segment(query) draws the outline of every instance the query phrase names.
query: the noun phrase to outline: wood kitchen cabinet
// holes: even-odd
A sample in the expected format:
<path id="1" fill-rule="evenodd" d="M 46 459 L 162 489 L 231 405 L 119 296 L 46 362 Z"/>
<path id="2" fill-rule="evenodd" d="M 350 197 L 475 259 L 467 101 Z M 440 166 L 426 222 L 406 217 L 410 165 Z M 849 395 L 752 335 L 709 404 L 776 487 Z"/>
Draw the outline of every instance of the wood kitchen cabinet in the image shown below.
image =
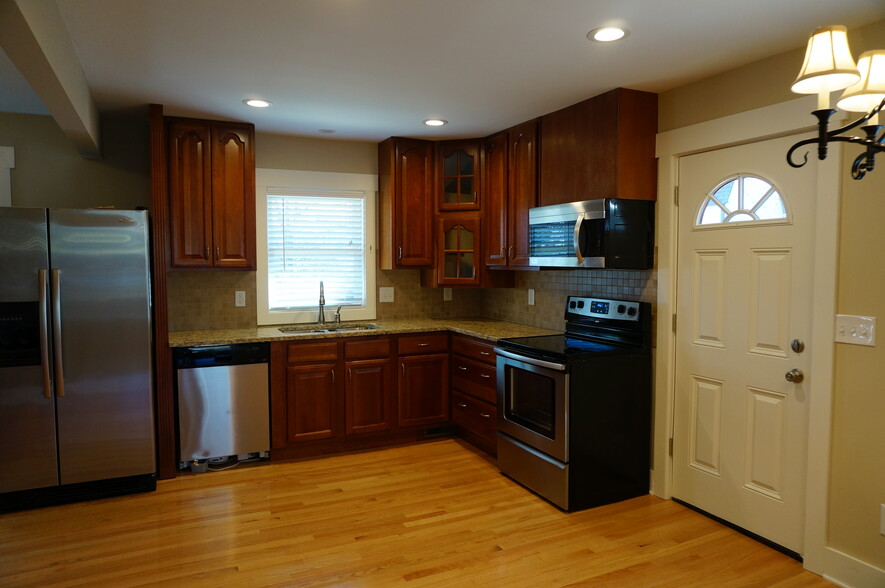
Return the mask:
<path id="1" fill-rule="evenodd" d="M 477 447 L 495 457 L 497 453 L 497 386 L 494 344 L 471 337 L 453 334 L 451 344 L 451 364 L 452 420 L 458 435 Z"/>
<path id="2" fill-rule="evenodd" d="M 449 367 L 448 336 L 447 332 L 415 335 L 399 335 L 398 340 L 398 426 L 403 427 L 422 427 L 447 424 L 449 420 Z"/>
<path id="3" fill-rule="evenodd" d="M 528 210 L 537 205 L 538 124 L 537 119 L 522 124 L 487 138 L 482 144 L 482 190 L 484 202 L 484 265 L 491 267 L 525 268 L 529 265 L 528 226 Z"/>
<path id="4" fill-rule="evenodd" d="M 603 198 L 656 199 L 657 167 L 655 156 L 655 137 L 657 130 L 657 94 L 619 88 L 541 117 L 540 130 L 540 177 L 539 202 L 540 206 Z"/>
<path id="5" fill-rule="evenodd" d="M 255 187 L 254 126 L 250 124 L 167 117 L 168 182 L 171 256 L 171 267 L 186 268 L 218 268 L 255 270 Z"/>
<path id="6" fill-rule="evenodd" d="M 342 434 L 341 419 L 342 408 L 340 394 L 341 371 L 338 367 L 338 344 L 333 341 L 314 341 L 302 343 L 293 343 L 288 345 L 288 362 L 286 380 L 286 401 L 287 441 L 295 443 L 331 438 Z"/>
<path id="7" fill-rule="evenodd" d="M 345 434 L 350 435 L 388 431 L 394 427 L 394 393 L 392 373 L 390 337 L 346 340 L 343 342 L 346 378 L 345 391 Z"/>
<path id="8" fill-rule="evenodd" d="M 379 143 L 379 269 L 430 268 L 433 264 L 433 220 L 436 206 L 434 143 L 429 141 L 393 137 Z"/>
<path id="9" fill-rule="evenodd" d="M 480 149 L 478 139 L 468 141 L 446 141 L 439 143 L 437 148 L 438 154 L 438 208 L 439 212 L 448 211 L 480 210 L 480 170 L 479 153 Z"/>

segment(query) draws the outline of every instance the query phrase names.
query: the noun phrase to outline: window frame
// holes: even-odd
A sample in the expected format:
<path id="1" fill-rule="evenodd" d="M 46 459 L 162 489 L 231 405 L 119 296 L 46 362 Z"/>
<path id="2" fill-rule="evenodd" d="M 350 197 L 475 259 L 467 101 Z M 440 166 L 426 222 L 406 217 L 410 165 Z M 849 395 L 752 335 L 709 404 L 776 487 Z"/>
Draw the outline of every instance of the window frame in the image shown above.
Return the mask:
<path id="1" fill-rule="evenodd" d="M 376 288 L 377 254 L 376 238 L 378 177 L 374 174 L 363 174 L 258 168 L 256 172 L 256 249 L 257 253 L 256 294 L 257 322 L 259 326 L 304 323 L 316 323 L 318 315 L 319 288 L 317 284 L 317 307 L 309 310 L 273 310 L 269 309 L 268 282 L 267 206 L 267 193 L 297 190 L 306 191 L 316 190 L 322 192 L 363 192 L 365 207 L 365 252 L 366 304 L 362 308 L 344 307 L 341 312 L 341 320 L 372 320 L 376 318 L 377 293 Z M 335 309 L 329 305 L 326 309 L 326 320 L 331 321 Z"/>
<path id="2" fill-rule="evenodd" d="M 705 230 L 743 228 L 779 225 L 792 225 L 792 211 L 786 196 L 774 181 L 762 175 L 751 172 L 735 172 L 715 183 L 712 188 L 706 194 L 695 214 L 693 224 L 693 230 Z M 773 219 L 756 219 L 736 221 L 727 221 L 719 223 L 701 224 L 704 212 L 713 195 L 722 187 L 733 181 L 741 181 L 745 178 L 754 178 L 765 182 L 774 190 L 780 199 L 784 209 L 785 217 Z M 743 212 L 744 208 L 730 212 L 734 214 Z"/>

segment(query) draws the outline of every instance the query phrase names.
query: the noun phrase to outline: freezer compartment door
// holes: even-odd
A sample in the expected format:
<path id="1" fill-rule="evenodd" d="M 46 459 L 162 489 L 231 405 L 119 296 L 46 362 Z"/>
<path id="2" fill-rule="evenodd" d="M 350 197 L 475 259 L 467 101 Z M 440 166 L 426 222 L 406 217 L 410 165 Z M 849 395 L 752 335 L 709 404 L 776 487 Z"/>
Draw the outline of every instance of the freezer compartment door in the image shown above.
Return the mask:
<path id="1" fill-rule="evenodd" d="M 46 319 L 48 290 L 46 284 L 41 284 L 41 275 L 45 283 L 48 259 L 46 209 L 0 207 L 0 456 L 0 493 L 54 486 L 58 484 L 58 473 L 54 398 L 50 381 L 51 365 L 47 347 L 49 343 Z"/>
<path id="2" fill-rule="evenodd" d="M 269 450 L 269 413 L 268 366 L 264 363 L 255 364 L 179 369 L 177 378 L 179 414 L 180 461 L 239 455 Z"/>

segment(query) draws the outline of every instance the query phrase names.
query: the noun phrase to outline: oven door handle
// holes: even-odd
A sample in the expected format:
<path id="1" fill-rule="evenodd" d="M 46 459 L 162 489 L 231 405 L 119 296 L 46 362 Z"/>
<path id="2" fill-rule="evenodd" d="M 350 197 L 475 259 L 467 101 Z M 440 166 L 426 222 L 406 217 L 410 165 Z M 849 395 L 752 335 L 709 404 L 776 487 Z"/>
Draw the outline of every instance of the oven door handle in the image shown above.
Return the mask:
<path id="1" fill-rule="evenodd" d="M 499 348 L 495 348 L 495 352 L 500 356 L 522 362 L 539 367 L 547 368 L 558 371 L 566 371 L 567 366 L 563 364 L 541 360 L 520 355 Z"/>

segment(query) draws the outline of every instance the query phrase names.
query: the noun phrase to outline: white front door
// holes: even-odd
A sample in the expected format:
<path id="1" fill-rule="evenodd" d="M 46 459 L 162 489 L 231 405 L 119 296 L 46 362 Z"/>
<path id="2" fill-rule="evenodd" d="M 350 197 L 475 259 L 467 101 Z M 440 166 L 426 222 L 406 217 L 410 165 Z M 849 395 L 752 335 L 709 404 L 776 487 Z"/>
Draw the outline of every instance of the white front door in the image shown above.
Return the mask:
<path id="1" fill-rule="evenodd" d="M 815 174 L 787 167 L 784 155 L 796 137 L 783 137 L 679 158 L 679 195 L 676 357 L 676 389 L 673 444 L 673 496 L 793 551 L 802 554 L 808 419 L 808 381 L 815 376 L 810 363 L 815 203 Z M 804 382 L 787 381 L 792 369 L 804 372 Z"/>

